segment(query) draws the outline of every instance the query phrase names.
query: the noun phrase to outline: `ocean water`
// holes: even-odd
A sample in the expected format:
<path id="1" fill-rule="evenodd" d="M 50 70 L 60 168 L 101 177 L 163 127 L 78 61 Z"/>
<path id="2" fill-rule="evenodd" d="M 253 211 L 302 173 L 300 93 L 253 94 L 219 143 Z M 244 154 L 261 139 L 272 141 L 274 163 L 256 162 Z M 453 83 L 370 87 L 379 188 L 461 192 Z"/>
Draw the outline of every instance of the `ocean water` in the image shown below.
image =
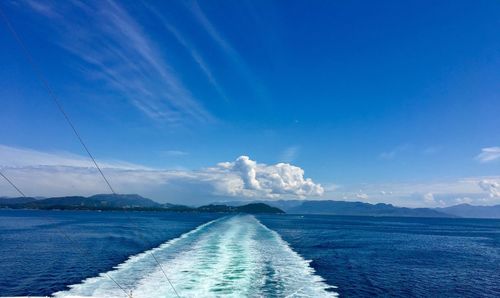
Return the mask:
<path id="1" fill-rule="evenodd" d="M 500 297 L 500 220 L 486 219 L 357 217 L 333 216 L 296 216 L 291 215 L 282 217 L 265 217 L 260 220 L 270 228 L 276 231 L 300 254 L 312 261 L 311 266 L 329 283 L 339 287 L 335 290 L 343 297 Z"/>
<path id="2" fill-rule="evenodd" d="M 500 297 L 500 220 L 348 217 L 332 216 L 183 214 L 160 212 L 105 212 L 0 210 L 0 296 L 27 295 L 123 297 L 132 292 L 134 297 L 175 297 L 174 291 L 164 277 L 165 273 L 181 297 L 334 297 L 338 295 L 342 297 Z M 153 258 L 152 253 L 158 259 L 160 268 Z M 114 279 L 122 288 L 118 287 L 110 278 Z"/>

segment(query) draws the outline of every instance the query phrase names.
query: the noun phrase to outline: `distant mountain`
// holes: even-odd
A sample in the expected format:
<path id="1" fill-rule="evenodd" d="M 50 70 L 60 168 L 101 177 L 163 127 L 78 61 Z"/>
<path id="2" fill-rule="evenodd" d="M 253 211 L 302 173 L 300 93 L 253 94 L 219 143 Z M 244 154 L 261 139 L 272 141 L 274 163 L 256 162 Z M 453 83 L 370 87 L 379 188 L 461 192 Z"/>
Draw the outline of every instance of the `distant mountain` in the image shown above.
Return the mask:
<path id="1" fill-rule="evenodd" d="M 254 201 L 251 203 L 263 203 L 280 209 L 289 214 L 314 214 L 343 215 L 366 216 L 380 216 L 423 217 L 456 217 L 456 215 L 445 213 L 438 210 L 427 208 L 411 208 L 399 207 L 388 204 L 381 203 L 377 204 L 372 204 L 360 202 L 337 201 L 331 200 L 278 200 L 274 201 L 268 200 L 266 201 Z M 218 203 L 233 206 L 240 206 L 244 204 L 248 204 L 248 201 L 229 201 L 231 202 Z"/>
<path id="2" fill-rule="evenodd" d="M 285 213 L 284 211 L 276 207 L 273 207 L 268 205 L 264 203 L 252 203 L 248 204 L 236 207 L 237 211 L 237 212 L 250 213 L 254 214 L 257 213 L 272 213 L 276 214 Z"/>
<path id="3" fill-rule="evenodd" d="M 32 201 L 21 204 L 23 208 L 48 209 L 53 209 L 57 207 L 64 209 L 74 208 L 77 209 L 86 209 L 90 208 L 94 209 L 101 208 L 108 209 L 121 208 L 147 208 L 160 207 L 161 204 L 134 194 L 131 195 L 127 194 L 100 194 L 89 197 L 77 196 L 56 197 Z"/>
<path id="4" fill-rule="evenodd" d="M 136 194 L 100 194 L 89 197 L 89 199 L 96 200 L 114 207 L 128 208 L 133 207 L 160 207 L 161 204 L 149 199 Z"/>
<path id="5" fill-rule="evenodd" d="M 0 208 L 25 209 L 44 209 L 49 210 L 53 209 L 70 210 L 140 210 L 163 211 L 186 212 L 215 212 L 270 213 L 285 213 L 278 208 L 272 207 L 263 203 L 248 204 L 240 206 L 214 205 L 208 205 L 195 208 L 182 205 L 176 205 L 168 203 L 162 204 L 135 194 L 99 194 L 90 197 L 76 196 L 55 197 L 37 200 L 33 198 L 0 198 Z"/>
<path id="6" fill-rule="evenodd" d="M 436 208 L 437 211 L 448 214 L 460 217 L 473 218 L 500 218 L 500 205 L 488 206 L 474 206 L 467 204 L 462 204 L 443 208 Z"/>
<path id="7" fill-rule="evenodd" d="M 414 217 L 455 217 L 454 215 L 448 214 L 427 208 L 413 208 L 397 207 L 390 204 L 378 203 L 380 204 L 372 204 L 360 202 L 335 201 L 331 200 L 312 201 L 303 201 L 300 205 L 284 210 L 288 213 L 297 214 L 320 214 L 341 215 L 364 216 L 379 216 Z"/>
<path id="8" fill-rule="evenodd" d="M 42 199 L 26 198 L 4 198 L 0 199 L 0 207 L 4 207 L 22 209 L 115 209 L 160 208 L 164 208 L 163 205 L 154 201 L 135 194 L 100 194 L 89 197 L 77 196 L 54 197 Z M 177 206 L 175 205 L 170 205 L 169 207 Z"/>
<path id="9" fill-rule="evenodd" d="M 99 194 L 88 197 L 78 196 L 71 196 L 36 199 L 32 197 L 0 198 L 0 208 L 23 209 L 100 210 L 141 210 L 187 212 L 256 213 L 267 213 L 318 214 L 366 216 L 425 217 L 454 217 L 477 218 L 500 218 L 500 205 L 490 206 L 475 206 L 464 204 L 442 208 L 406 208 L 383 203 L 375 204 L 356 202 L 325 200 L 293 200 L 259 201 L 248 203 L 248 201 L 234 201 L 207 205 L 196 208 L 187 206 L 167 203 L 162 204 L 136 194 Z"/>

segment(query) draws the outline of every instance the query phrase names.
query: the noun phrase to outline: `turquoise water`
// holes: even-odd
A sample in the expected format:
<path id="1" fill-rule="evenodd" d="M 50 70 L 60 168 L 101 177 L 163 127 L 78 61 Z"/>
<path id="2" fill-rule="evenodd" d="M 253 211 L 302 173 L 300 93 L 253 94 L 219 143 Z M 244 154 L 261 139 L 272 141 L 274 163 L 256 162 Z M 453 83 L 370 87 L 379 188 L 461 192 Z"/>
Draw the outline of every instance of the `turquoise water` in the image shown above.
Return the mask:
<path id="1" fill-rule="evenodd" d="M 34 295 L 124 297 L 124 293 L 109 277 L 117 281 L 126 292 L 132 292 L 135 297 L 176 297 L 163 275 L 163 269 L 180 295 L 184 297 L 331 297 L 335 296 L 360 297 L 382 296 L 409 297 L 498 297 L 500 290 L 498 280 L 500 268 L 500 220 L 388 218 L 274 215 L 270 216 L 195 214 L 184 214 L 153 212 L 73 212 L 4 210 L 0 212 L 0 294 L 5 295 Z M 156 256 L 162 268 L 152 259 L 151 252 Z"/>

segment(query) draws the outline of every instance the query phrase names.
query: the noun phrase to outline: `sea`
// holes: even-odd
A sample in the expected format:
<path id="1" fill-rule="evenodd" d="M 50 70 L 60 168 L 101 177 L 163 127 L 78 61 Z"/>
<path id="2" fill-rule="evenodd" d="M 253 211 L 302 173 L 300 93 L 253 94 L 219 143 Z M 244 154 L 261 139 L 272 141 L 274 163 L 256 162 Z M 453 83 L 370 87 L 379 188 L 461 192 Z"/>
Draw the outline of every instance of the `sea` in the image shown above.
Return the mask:
<path id="1" fill-rule="evenodd" d="M 266 297 L 500 297 L 500 220 L 489 219 L 367 217 L 314 215 L 269 215 L 139 212 L 0 210 L 0 296 L 113 297 Z"/>

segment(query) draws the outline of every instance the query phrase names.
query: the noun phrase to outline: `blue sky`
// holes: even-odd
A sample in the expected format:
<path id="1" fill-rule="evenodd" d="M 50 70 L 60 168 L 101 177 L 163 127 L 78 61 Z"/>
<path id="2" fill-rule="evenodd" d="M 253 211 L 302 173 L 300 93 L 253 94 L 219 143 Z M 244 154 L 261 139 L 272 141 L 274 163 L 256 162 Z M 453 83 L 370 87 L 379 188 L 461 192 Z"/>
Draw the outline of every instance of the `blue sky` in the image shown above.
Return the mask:
<path id="1" fill-rule="evenodd" d="M 461 202 L 491 204 L 500 202 L 500 100 L 499 96 L 500 66 L 500 3 L 496 1 L 230 1 L 168 1 L 163 3 L 134 1 L 99 1 L 83 3 L 76 1 L 5 1 L 2 8 L 24 41 L 88 145 L 120 192 L 136 191 L 159 200 L 193 203 L 214 199 L 299 198 L 361 200 L 411 206 L 448 205 Z M 82 179 L 82 169 L 86 168 L 85 153 L 51 100 L 40 84 L 12 36 L 3 23 L 0 27 L 0 123 L 0 166 L 32 195 L 59 195 L 73 193 L 107 192 L 104 184 L 90 177 Z M 14 195 L 2 181 L 0 188 L 5 195 Z M 64 186 L 47 184 L 46 180 L 65 181 Z M 279 163 L 294 165 L 284 169 Z M 145 174 L 150 184 L 143 184 Z"/>

